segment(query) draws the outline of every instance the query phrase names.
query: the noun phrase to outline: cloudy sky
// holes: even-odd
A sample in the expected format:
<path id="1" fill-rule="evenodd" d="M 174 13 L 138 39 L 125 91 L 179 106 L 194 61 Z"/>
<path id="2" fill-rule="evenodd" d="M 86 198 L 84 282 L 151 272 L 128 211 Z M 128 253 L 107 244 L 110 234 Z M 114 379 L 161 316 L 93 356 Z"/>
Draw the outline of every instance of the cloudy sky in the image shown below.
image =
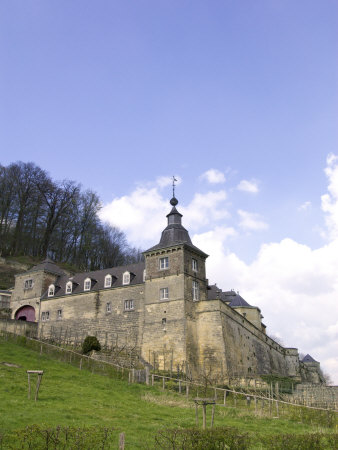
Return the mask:
<path id="1" fill-rule="evenodd" d="M 261 308 L 270 333 L 281 338 L 286 345 L 298 347 L 303 353 L 310 353 L 338 383 L 338 170 L 337 120 L 338 112 L 338 38 L 338 3 L 334 0 L 267 0 L 161 1 L 17 0 L 3 0 L 0 5 L 0 162 L 5 165 L 17 160 L 32 161 L 48 171 L 56 179 L 73 179 L 96 191 L 103 201 L 102 217 L 123 230 L 132 244 L 143 249 L 158 242 L 169 207 L 171 175 L 178 179 L 177 195 L 184 222 L 195 244 L 208 253 L 208 278 L 222 288 L 239 290 L 247 301 Z"/>

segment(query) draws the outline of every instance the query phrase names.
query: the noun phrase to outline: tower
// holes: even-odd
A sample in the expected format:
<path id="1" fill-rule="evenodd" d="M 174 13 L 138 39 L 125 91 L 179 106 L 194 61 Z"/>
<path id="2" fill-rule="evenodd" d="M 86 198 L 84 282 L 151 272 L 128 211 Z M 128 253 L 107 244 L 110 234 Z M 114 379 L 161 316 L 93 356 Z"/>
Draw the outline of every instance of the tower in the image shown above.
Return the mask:
<path id="1" fill-rule="evenodd" d="M 167 226 L 163 231 L 159 243 L 144 252 L 145 262 L 145 293 L 144 320 L 142 344 L 142 354 L 144 358 L 157 367 L 164 370 L 172 369 L 189 362 L 191 358 L 189 321 L 194 319 L 194 303 L 206 299 L 207 291 L 207 284 L 205 268 L 205 261 L 208 255 L 193 245 L 188 232 L 182 225 L 182 216 L 176 208 L 178 201 L 174 195 L 170 201 L 172 208 L 167 217 Z"/>

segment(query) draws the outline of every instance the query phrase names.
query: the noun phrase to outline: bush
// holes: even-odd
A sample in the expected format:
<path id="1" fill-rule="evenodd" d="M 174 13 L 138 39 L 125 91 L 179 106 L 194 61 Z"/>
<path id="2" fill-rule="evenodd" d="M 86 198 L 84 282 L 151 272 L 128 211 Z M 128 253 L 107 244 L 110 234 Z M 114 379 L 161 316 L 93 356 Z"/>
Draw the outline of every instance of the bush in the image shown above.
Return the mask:
<path id="1" fill-rule="evenodd" d="M 212 429 L 202 430 L 197 428 L 181 429 L 167 429 L 159 431 L 155 437 L 156 448 L 166 449 L 203 450 L 209 450 L 216 449 L 223 450 L 227 449 L 236 450 L 243 450 L 248 448 L 250 443 L 249 434 L 241 431 L 234 427 L 221 427 Z"/>
<path id="2" fill-rule="evenodd" d="M 101 346 L 98 340 L 95 336 L 87 336 L 84 341 L 82 345 L 82 352 L 83 354 L 87 354 L 93 350 L 99 351 L 101 350 Z"/>

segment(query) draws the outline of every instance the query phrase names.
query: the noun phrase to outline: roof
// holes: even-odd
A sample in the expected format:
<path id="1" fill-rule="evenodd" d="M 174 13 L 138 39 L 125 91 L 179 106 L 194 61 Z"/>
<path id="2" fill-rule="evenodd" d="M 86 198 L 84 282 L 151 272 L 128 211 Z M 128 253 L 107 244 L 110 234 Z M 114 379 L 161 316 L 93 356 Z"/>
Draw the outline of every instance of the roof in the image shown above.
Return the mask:
<path id="1" fill-rule="evenodd" d="M 317 362 L 317 361 L 313 359 L 311 355 L 307 354 L 302 360 L 303 363 L 306 363 Z"/>
<path id="2" fill-rule="evenodd" d="M 208 300 L 213 300 L 218 298 L 225 303 L 227 303 L 230 307 L 234 308 L 241 307 L 251 308 L 255 308 L 256 307 L 252 306 L 245 301 L 239 294 L 234 291 L 227 291 L 223 292 L 217 285 L 209 285 L 208 288 Z"/>
<path id="3" fill-rule="evenodd" d="M 66 282 L 73 281 L 73 287 L 72 294 L 68 294 L 66 295 L 78 294 L 84 292 L 90 292 L 104 289 L 104 284 L 105 276 L 109 274 L 112 275 L 112 288 L 127 286 L 132 286 L 138 284 L 143 283 L 143 274 L 145 267 L 145 262 L 139 262 L 139 263 L 116 267 L 90 272 L 78 273 L 71 277 L 66 274 L 59 276 L 55 283 L 55 295 L 51 298 L 59 297 L 65 295 Z M 130 272 L 131 275 L 130 280 L 130 284 L 126 285 L 122 284 L 123 272 Z M 90 291 L 84 291 L 84 282 L 86 278 L 92 278 L 92 286 Z M 49 298 L 46 291 L 42 298 Z"/>
<path id="4" fill-rule="evenodd" d="M 27 271 L 27 273 L 32 272 L 43 270 L 43 271 L 48 272 L 53 274 L 62 275 L 66 273 L 58 266 L 57 266 L 55 262 L 48 258 L 44 260 L 44 261 L 37 265 L 32 267 L 31 269 Z"/>
<path id="5" fill-rule="evenodd" d="M 205 257 L 209 256 L 192 244 L 192 242 L 188 232 L 183 226 L 181 222 L 182 214 L 180 214 L 176 208 L 178 201 L 174 196 L 169 203 L 173 206 L 170 212 L 167 216 L 168 220 L 168 226 L 163 230 L 160 241 L 158 244 L 148 249 L 144 253 L 151 251 L 183 244 L 187 247 L 191 249 Z"/>

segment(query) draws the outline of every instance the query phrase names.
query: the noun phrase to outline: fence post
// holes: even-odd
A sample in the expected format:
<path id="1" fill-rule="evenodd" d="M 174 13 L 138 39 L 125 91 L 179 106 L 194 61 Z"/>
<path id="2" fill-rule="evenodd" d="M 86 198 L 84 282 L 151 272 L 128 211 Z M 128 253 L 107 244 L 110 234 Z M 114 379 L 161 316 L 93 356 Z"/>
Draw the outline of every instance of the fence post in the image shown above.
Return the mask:
<path id="1" fill-rule="evenodd" d="M 181 380 L 179 380 L 179 393 L 181 393 Z"/>
<path id="2" fill-rule="evenodd" d="M 226 400 L 227 392 L 228 391 L 224 390 L 224 405 L 226 405 Z"/>
<path id="3" fill-rule="evenodd" d="M 125 433 L 120 433 L 119 438 L 119 450 L 124 450 L 125 448 Z"/>
<path id="4" fill-rule="evenodd" d="M 146 385 L 149 385 L 149 366 L 146 366 L 145 371 L 146 381 Z"/>
<path id="5" fill-rule="evenodd" d="M 162 389 L 165 390 L 165 378 L 163 375 L 162 380 Z"/>
<path id="6" fill-rule="evenodd" d="M 154 386 L 154 374 L 152 374 L 152 386 Z"/>
<path id="7" fill-rule="evenodd" d="M 189 397 L 189 384 L 187 381 L 186 386 L 186 396 Z"/>

